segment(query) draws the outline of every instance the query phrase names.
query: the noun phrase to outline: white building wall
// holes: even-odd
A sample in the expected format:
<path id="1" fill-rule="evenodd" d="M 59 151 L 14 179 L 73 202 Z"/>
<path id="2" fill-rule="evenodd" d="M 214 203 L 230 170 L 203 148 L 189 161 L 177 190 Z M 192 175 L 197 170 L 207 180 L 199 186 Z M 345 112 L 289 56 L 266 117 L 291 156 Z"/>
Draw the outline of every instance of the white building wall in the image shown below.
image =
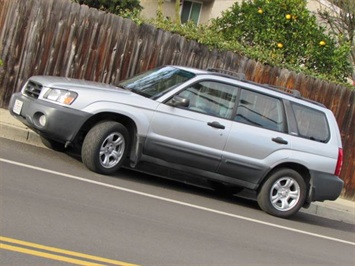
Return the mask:
<path id="1" fill-rule="evenodd" d="M 232 6 L 236 2 L 242 2 L 242 0 L 190 0 L 192 1 L 201 2 L 203 3 L 201 15 L 199 23 L 204 24 L 208 23 L 209 20 L 221 16 L 222 12 L 226 10 Z M 156 17 L 156 14 L 158 6 L 158 0 L 141 0 L 141 6 L 143 7 L 142 16 L 146 18 L 151 18 Z M 316 14 L 318 9 L 326 9 L 331 10 L 332 5 L 326 0 L 308 0 L 307 3 L 307 8 Z M 175 0 L 165 0 L 163 7 L 163 12 L 164 16 L 169 17 L 174 20 L 175 16 Z"/>
<path id="2" fill-rule="evenodd" d="M 157 13 L 158 7 L 158 0 L 141 0 L 140 4 L 143 8 L 141 15 L 145 18 L 149 19 L 150 18 L 155 18 Z M 166 0 L 163 5 L 163 15 L 172 19 L 176 18 L 175 17 L 175 1 L 173 0 Z"/>

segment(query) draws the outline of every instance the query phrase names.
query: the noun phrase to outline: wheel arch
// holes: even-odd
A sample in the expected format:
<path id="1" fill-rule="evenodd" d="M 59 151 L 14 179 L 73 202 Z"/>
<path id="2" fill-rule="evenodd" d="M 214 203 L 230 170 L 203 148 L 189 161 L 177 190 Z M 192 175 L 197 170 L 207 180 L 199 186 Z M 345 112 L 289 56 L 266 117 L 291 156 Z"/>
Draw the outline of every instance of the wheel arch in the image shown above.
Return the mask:
<path id="1" fill-rule="evenodd" d="M 311 177 L 309 169 L 303 165 L 298 163 L 288 162 L 286 162 L 278 165 L 266 173 L 264 177 L 259 184 L 257 190 L 258 193 L 262 187 L 267 180 L 269 176 L 273 174 L 275 172 L 280 170 L 281 169 L 285 169 L 285 168 L 294 170 L 300 174 L 304 180 L 307 188 L 307 194 L 309 193 L 310 185 L 310 181 Z"/>
<path id="2" fill-rule="evenodd" d="M 134 145 L 137 139 L 137 126 L 134 120 L 131 118 L 127 116 L 121 114 L 110 112 L 102 112 L 96 114 L 92 116 L 86 121 L 85 122 L 80 129 L 74 140 L 75 145 L 80 147 L 82 144 L 85 137 L 91 128 L 99 123 L 106 121 L 115 121 L 120 123 L 126 127 L 131 137 L 131 150 Z"/>

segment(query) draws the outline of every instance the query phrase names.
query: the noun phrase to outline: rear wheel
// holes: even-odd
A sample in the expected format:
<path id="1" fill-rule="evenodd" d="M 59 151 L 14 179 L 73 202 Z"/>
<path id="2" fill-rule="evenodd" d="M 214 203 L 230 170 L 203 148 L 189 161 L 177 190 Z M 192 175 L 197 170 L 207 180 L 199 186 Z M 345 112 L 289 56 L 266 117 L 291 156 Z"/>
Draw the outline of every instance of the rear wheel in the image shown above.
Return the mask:
<path id="1" fill-rule="evenodd" d="M 300 174 L 294 170 L 285 168 L 276 171 L 271 174 L 261 188 L 258 194 L 257 199 L 259 205 L 261 209 L 270 214 L 279 217 L 286 218 L 291 216 L 298 212 L 304 203 L 306 196 L 307 188 L 304 180 Z"/>
<path id="2" fill-rule="evenodd" d="M 117 171 L 121 166 L 127 156 L 130 141 L 127 129 L 120 123 L 112 121 L 108 121 L 97 124 L 89 131 L 84 140 L 82 147 L 82 160 L 86 167 L 95 172 L 102 174 L 111 174 Z"/>

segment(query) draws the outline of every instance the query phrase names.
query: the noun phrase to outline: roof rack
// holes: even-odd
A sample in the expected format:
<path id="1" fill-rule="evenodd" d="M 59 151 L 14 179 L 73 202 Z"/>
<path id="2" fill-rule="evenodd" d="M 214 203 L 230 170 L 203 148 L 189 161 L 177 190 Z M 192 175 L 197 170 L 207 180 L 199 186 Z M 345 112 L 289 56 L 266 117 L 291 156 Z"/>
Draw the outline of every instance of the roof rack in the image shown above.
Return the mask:
<path id="1" fill-rule="evenodd" d="M 294 97 L 298 98 L 302 98 L 302 96 L 300 92 L 301 91 L 299 91 L 295 89 L 290 89 L 285 87 L 272 85 L 268 84 L 263 84 L 263 85 L 272 89 L 275 89 L 279 90 L 288 94 L 292 94 Z"/>
<path id="2" fill-rule="evenodd" d="M 271 84 L 260 84 L 246 79 L 246 77 L 244 73 L 240 73 L 227 70 L 218 68 L 207 68 L 207 71 L 214 72 L 219 74 L 223 76 L 233 77 L 237 79 L 238 80 L 245 81 L 249 83 L 257 85 L 262 86 L 268 89 L 280 91 L 285 93 L 290 94 L 297 98 L 302 98 L 301 94 L 298 90 L 286 88 L 286 87 L 270 85 Z"/>
<path id="3" fill-rule="evenodd" d="M 240 73 L 218 68 L 207 68 L 207 71 L 214 72 L 221 76 L 232 78 L 234 78 L 240 81 L 242 81 L 259 86 L 261 86 L 268 89 L 276 91 L 293 96 L 293 97 L 301 99 L 306 101 L 320 106 L 325 107 L 324 105 L 316 101 L 311 100 L 309 99 L 303 98 L 299 90 L 286 88 L 286 87 L 279 86 L 267 84 L 262 84 L 246 79 L 246 77 L 244 73 Z"/>
<path id="4" fill-rule="evenodd" d="M 223 69 L 217 68 L 207 68 L 207 71 L 213 72 L 223 75 L 221 76 L 226 76 L 230 77 L 231 76 L 239 80 L 246 80 L 246 77 L 244 73 L 240 73 Z"/>

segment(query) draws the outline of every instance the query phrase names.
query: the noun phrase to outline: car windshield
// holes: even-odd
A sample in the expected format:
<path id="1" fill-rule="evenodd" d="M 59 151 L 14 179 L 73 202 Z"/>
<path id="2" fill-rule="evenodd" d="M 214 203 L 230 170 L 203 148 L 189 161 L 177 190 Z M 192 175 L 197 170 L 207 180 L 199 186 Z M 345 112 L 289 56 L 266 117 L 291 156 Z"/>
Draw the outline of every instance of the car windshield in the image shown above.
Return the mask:
<path id="1" fill-rule="evenodd" d="M 118 85 L 118 87 L 122 87 L 126 89 L 130 90 L 136 93 L 152 99 L 156 99 L 173 88 L 182 83 L 194 77 L 195 74 L 181 69 L 169 66 L 167 66 L 148 71 L 121 82 Z"/>

